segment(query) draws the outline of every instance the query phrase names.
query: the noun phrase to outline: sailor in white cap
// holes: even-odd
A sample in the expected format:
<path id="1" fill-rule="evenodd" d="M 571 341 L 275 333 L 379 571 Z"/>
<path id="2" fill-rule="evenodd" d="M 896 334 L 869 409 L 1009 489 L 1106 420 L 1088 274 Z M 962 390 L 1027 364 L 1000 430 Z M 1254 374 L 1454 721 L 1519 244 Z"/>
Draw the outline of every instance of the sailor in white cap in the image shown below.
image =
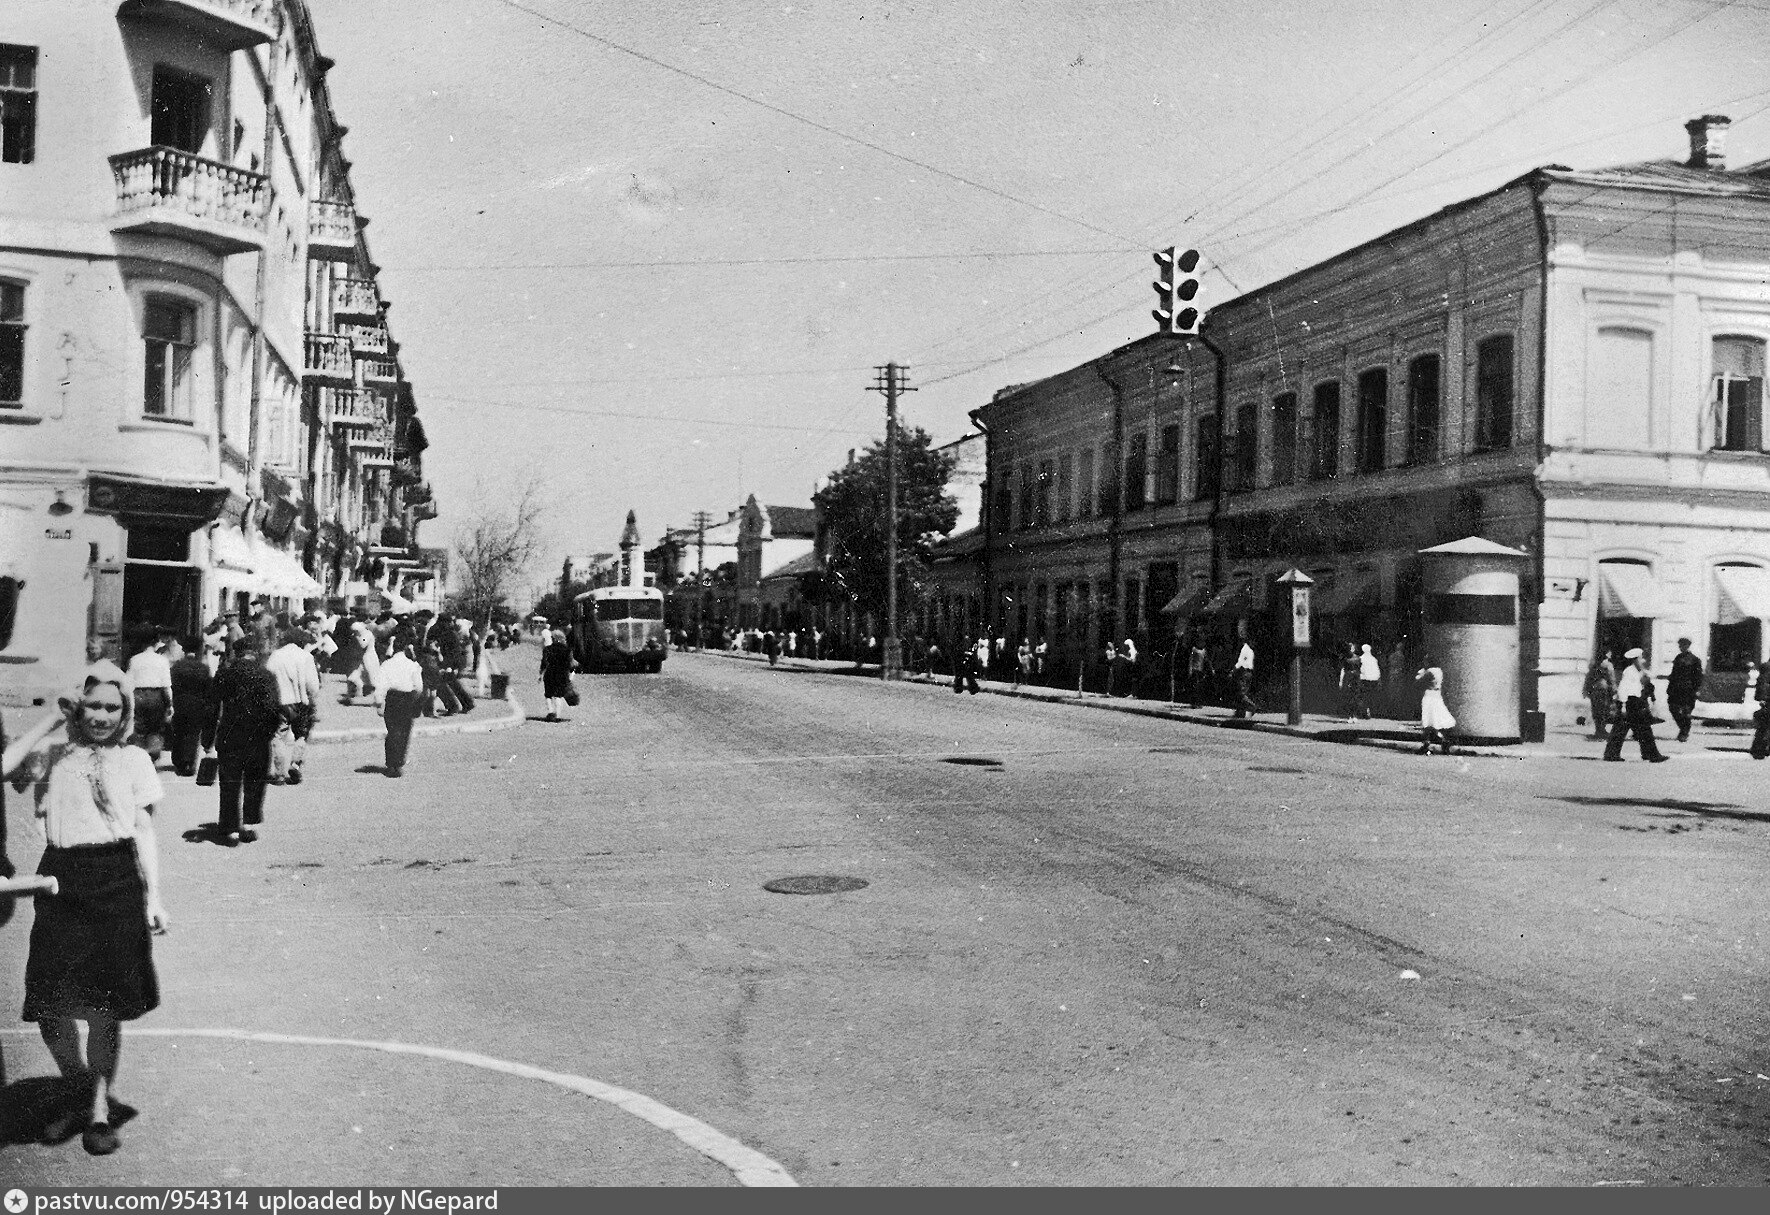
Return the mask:
<path id="1" fill-rule="evenodd" d="M 1622 709 L 1614 718 L 1603 757 L 1607 762 L 1622 762 L 1621 750 L 1625 736 L 1632 733 L 1640 747 L 1642 757 L 1650 762 L 1663 762 L 1667 757 L 1659 752 L 1652 730 L 1654 718 L 1649 707 L 1656 695 L 1653 683 L 1646 672 L 1646 658 L 1641 648 L 1627 650 L 1623 656 L 1627 663 L 1618 679 L 1616 695 Z"/>

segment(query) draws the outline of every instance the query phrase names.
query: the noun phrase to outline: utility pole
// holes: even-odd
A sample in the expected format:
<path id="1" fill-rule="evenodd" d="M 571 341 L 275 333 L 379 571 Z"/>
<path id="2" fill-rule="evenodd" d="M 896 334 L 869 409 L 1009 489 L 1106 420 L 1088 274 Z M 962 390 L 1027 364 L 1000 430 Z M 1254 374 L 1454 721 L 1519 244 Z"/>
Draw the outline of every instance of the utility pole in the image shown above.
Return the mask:
<path id="1" fill-rule="evenodd" d="M 897 624 L 897 534 L 898 528 L 896 434 L 896 401 L 900 393 L 918 390 L 906 385 L 908 369 L 892 362 L 876 368 L 876 380 L 869 390 L 881 392 L 886 397 L 887 409 L 886 450 L 887 458 L 887 623 L 882 655 L 882 679 L 899 680 L 902 675 L 902 653 Z"/>
<path id="2" fill-rule="evenodd" d="M 697 535 L 697 567 L 695 605 L 695 646 L 698 651 L 703 646 L 703 603 L 705 591 L 704 574 L 705 532 L 712 519 L 711 513 L 701 509 L 696 512 L 693 519 Z"/>

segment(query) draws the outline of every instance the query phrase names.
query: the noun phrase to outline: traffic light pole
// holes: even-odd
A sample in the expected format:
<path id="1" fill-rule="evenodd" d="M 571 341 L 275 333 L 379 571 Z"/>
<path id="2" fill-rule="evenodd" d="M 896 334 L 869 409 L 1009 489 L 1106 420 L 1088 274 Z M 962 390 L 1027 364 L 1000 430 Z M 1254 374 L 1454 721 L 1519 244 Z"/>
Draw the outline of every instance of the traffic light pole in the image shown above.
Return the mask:
<path id="1" fill-rule="evenodd" d="M 886 633 L 882 648 L 881 678 L 896 681 L 902 677 L 902 651 L 897 622 L 897 548 L 898 514 L 897 506 L 896 405 L 899 393 L 916 390 L 906 386 L 907 368 L 890 363 L 876 370 L 880 375 L 870 390 L 882 392 L 886 399 L 887 411 L 886 446 L 887 470 L 887 610 Z"/>

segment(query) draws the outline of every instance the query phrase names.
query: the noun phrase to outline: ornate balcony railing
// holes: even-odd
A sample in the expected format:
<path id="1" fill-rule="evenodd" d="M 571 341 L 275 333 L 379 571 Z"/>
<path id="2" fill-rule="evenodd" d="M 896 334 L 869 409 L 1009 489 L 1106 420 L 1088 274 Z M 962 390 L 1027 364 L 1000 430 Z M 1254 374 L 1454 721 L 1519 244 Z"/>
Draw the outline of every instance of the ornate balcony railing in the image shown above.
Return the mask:
<path id="1" fill-rule="evenodd" d="M 355 351 L 360 355 L 385 355 L 389 353 L 389 344 L 390 336 L 385 328 L 377 325 L 341 324 L 337 326 L 339 334 L 349 338 Z"/>
<path id="2" fill-rule="evenodd" d="M 113 228 L 183 237 L 225 254 L 259 249 L 263 246 L 270 187 L 268 177 L 177 149 L 157 146 L 109 157 L 118 189 L 118 216 Z"/>
<path id="3" fill-rule="evenodd" d="M 396 383 L 399 378 L 398 365 L 393 359 L 370 358 L 361 359 L 364 382 L 388 385 Z"/>
<path id="4" fill-rule="evenodd" d="M 348 339 L 335 334 L 309 332 L 305 335 L 303 376 L 310 379 L 350 382 L 353 376 L 352 348 Z"/>
<path id="5" fill-rule="evenodd" d="M 346 202 L 317 200 L 310 203 L 308 238 L 310 256 L 333 260 L 350 260 L 355 256 L 358 227 L 354 207 Z"/>
<path id="6" fill-rule="evenodd" d="M 323 400 L 325 424 L 330 427 L 371 427 L 386 421 L 384 404 L 379 393 L 347 388 L 325 389 Z"/>
<path id="7" fill-rule="evenodd" d="M 334 281 L 332 293 L 332 311 L 335 318 L 360 318 L 366 321 L 375 321 L 381 314 L 381 305 L 374 282 L 351 278 L 342 278 Z"/>
<path id="8" fill-rule="evenodd" d="M 275 0 L 121 0 L 117 10 L 119 19 L 144 21 L 163 21 L 177 25 L 200 39 L 230 52 L 274 41 L 278 27 Z"/>
<path id="9" fill-rule="evenodd" d="M 391 464 L 393 460 L 393 430 L 391 424 L 378 420 L 355 432 L 346 440 L 350 447 L 359 449 L 386 450 L 386 463 Z"/>

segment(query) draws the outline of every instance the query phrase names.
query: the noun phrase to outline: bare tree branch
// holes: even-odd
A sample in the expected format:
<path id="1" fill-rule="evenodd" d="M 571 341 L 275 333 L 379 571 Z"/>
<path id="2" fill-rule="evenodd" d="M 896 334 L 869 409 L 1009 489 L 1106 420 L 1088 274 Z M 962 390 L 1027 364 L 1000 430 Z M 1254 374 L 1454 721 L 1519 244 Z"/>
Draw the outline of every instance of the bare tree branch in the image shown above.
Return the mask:
<path id="1" fill-rule="evenodd" d="M 540 547 L 540 522 L 546 512 L 545 482 L 536 474 L 520 486 L 506 505 L 490 505 L 480 498 L 471 517 L 457 527 L 452 545 L 461 582 L 451 597 L 453 609 L 471 619 L 489 621 L 511 611 L 508 599 L 524 578 Z"/>

